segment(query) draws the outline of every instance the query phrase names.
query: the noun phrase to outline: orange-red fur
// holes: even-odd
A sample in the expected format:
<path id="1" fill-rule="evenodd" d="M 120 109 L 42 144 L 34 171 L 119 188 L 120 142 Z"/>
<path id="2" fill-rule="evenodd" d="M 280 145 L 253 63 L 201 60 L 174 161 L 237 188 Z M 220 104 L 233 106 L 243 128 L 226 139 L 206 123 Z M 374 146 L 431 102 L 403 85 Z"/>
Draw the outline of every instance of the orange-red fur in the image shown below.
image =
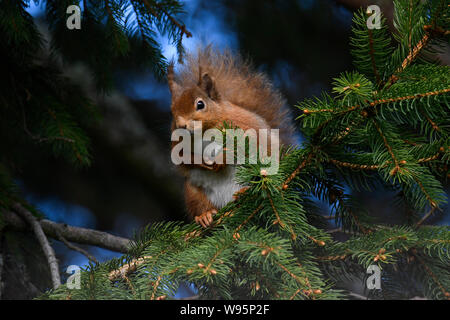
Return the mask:
<path id="1" fill-rule="evenodd" d="M 281 95 L 272 85 L 265 75 L 254 71 L 250 64 L 228 51 L 221 53 L 214 51 L 210 46 L 194 55 L 187 56 L 185 65 L 181 65 L 177 76 L 173 72 L 173 66 L 169 68 L 168 79 L 172 97 L 171 109 L 173 117 L 172 129 L 186 126 L 190 130 L 193 120 L 202 122 L 203 130 L 221 127 L 225 121 L 244 130 L 250 129 L 273 128 L 280 129 L 280 143 L 286 145 L 292 143 L 293 132 L 292 119 Z M 205 170 L 222 170 L 225 165 L 208 166 L 203 165 L 180 165 L 186 176 L 185 193 L 187 210 L 191 218 L 204 214 L 212 209 L 216 209 L 201 188 L 190 183 L 189 178 L 189 171 L 196 167 L 201 167 Z M 198 111 L 195 106 L 198 99 L 202 99 L 206 105 L 205 110 Z"/>
<path id="2" fill-rule="evenodd" d="M 187 211 L 190 217 L 192 218 L 199 215 L 201 213 L 214 209 L 216 209 L 212 203 L 208 199 L 201 189 L 197 187 L 186 181 L 185 184 L 185 202 L 187 207 Z"/>

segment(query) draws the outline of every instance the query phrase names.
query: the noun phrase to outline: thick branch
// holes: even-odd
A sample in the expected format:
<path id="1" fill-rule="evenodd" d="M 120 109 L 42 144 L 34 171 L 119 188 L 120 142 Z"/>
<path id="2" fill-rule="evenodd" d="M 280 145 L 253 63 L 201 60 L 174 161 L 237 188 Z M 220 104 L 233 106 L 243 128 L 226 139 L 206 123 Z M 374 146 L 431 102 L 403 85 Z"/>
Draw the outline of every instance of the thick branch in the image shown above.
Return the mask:
<path id="1" fill-rule="evenodd" d="M 50 237 L 59 240 L 58 233 L 59 233 L 68 241 L 83 244 L 91 245 L 118 252 L 126 253 L 128 250 L 131 243 L 131 240 L 121 237 L 116 236 L 103 232 L 91 229 L 70 226 L 66 224 L 54 222 L 46 219 L 39 220 L 41 226 L 45 234 Z M 4 211 L 2 217 L 4 222 L 20 230 L 24 230 L 27 229 L 27 225 L 14 212 Z"/>
<path id="2" fill-rule="evenodd" d="M 18 203 L 13 205 L 14 210 L 31 226 L 43 250 L 49 265 L 54 290 L 61 285 L 61 281 L 59 273 L 59 268 L 55 253 L 53 249 L 50 245 L 41 225 L 35 216 L 34 216 L 20 204 Z"/>

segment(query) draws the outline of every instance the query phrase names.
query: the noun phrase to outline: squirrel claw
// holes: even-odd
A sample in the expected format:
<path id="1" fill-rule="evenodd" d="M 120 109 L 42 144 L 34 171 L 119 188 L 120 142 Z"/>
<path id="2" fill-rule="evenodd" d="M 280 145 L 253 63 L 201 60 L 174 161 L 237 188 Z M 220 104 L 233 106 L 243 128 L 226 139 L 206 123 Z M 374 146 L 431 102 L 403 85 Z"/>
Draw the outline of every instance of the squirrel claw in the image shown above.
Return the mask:
<path id="1" fill-rule="evenodd" d="M 233 199 L 234 201 L 238 200 L 239 197 L 249 189 L 248 185 L 247 187 L 244 187 L 239 190 L 233 194 Z"/>
<path id="2" fill-rule="evenodd" d="M 203 227 L 205 228 L 209 227 L 212 223 L 213 222 L 213 218 L 212 216 L 217 213 L 217 210 L 216 209 L 212 209 L 204 212 L 198 216 L 195 217 L 195 222 L 199 224 Z"/>

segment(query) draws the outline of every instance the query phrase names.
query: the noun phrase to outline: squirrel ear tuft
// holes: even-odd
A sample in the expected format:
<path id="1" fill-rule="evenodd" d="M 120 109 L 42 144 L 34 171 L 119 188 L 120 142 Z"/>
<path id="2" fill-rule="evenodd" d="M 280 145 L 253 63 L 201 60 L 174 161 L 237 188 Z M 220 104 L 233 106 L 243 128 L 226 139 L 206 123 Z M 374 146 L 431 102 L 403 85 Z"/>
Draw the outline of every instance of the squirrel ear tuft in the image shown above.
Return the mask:
<path id="1" fill-rule="evenodd" d="M 170 91 L 172 95 L 172 99 L 177 96 L 181 93 L 181 88 L 179 84 L 177 83 L 176 82 L 174 76 L 174 67 L 173 63 L 170 63 L 167 69 L 167 78 Z"/>
<path id="2" fill-rule="evenodd" d="M 213 80 L 208 74 L 209 73 L 204 73 L 200 78 L 199 84 L 198 84 L 201 89 L 203 89 L 212 100 L 219 100 L 220 98 L 219 94 L 215 86 L 215 84 Z"/>

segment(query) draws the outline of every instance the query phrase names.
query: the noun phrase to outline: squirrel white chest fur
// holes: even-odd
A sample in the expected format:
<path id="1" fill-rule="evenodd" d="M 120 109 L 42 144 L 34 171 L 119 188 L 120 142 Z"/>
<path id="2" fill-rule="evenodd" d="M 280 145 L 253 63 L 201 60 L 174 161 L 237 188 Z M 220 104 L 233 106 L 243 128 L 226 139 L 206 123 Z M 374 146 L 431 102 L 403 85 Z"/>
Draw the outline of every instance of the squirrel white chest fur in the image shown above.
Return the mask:
<path id="1" fill-rule="evenodd" d="M 190 170 L 189 179 L 192 184 L 202 188 L 207 197 L 211 202 L 215 206 L 219 209 L 223 207 L 233 199 L 233 194 L 241 189 L 243 187 L 235 182 L 235 177 L 236 167 L 233 165 L 227 165 L 224 169 L 219 172 L 210 171 L 195 168 Z"/>

